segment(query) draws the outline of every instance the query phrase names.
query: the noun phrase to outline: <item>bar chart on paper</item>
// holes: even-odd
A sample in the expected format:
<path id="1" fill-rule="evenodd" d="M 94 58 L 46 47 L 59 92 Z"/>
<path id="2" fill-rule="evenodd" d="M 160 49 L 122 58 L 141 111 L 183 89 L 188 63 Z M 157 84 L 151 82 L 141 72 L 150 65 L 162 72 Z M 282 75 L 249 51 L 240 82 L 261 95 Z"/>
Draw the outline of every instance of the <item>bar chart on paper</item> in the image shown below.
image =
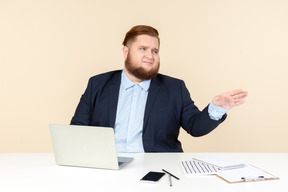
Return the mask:
<path id="1" fill-rule="evenodd" d="M 200 161 L 194 160 L 191 160 L 187 161 L 183 161 L 181 162 L 181 166 L 186 174 L 191 175 L 202 175 L 215 174 L 219 171 L 219 167 L 217 166 L 211 165 Z"/>

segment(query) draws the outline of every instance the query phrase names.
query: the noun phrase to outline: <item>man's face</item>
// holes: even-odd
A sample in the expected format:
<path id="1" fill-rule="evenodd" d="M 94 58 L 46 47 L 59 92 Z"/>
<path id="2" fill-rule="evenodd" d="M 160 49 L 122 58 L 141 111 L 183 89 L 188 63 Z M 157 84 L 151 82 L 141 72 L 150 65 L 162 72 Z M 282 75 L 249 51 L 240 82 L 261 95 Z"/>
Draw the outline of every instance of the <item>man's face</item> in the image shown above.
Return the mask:
<path id="1" fill-rule="evenodd" d="M 154 78 L 157 74 L 159 70 L 160 65 L 159 50 L 159 43 L 157 38 L 147 35 L 141 35 L 137 37 L 135 41 L 131 43 L 128 47 L 124 47 L 123 49 L 125 60 L 125 67 L 128 72 L 129 73 L 141 81 L 150 79 Z"/>

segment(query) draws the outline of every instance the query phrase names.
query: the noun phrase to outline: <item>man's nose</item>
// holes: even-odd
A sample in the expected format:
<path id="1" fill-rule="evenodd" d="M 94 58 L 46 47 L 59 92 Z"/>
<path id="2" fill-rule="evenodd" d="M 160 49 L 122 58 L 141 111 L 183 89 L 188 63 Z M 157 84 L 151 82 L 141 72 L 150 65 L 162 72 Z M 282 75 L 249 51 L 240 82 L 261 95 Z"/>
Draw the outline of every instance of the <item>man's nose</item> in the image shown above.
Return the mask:
<path id="1" fill-rule="evenodd" d="M 146 53 L 146 57 L 150 59 L 153 59 L 153 55 L 152 51 L 147 51 Z"/>

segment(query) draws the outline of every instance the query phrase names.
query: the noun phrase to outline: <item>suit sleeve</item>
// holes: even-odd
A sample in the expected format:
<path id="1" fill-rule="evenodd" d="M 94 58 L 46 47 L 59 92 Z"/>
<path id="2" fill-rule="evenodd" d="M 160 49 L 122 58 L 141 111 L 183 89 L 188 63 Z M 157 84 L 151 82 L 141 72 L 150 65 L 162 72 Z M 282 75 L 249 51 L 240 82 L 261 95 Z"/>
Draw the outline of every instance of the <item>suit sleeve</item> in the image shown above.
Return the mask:
<path id="1" fill-rule="evenodd" d="M 72 125 L 86 125 L 90 126 L 91 125 L 92 113 L 91 93 L 92 87 L 92 80 L 90 79 L 88 83 L 88 85 L 84 93 L 81 97 L 80 101 L 77 107 L 74 115 L 70 123 Z"/>
<path id="2" fill-rule="evenodd" d="M 190 94 L 186 87 L 184 82 L 182 81 L 181 85 L 182 107 L 182 113 L 181 126 L 191 135 L 197 137 L 205 135 L 209 133 L 213 130 L 221 123 L 224 121 L 227 115 L 226 114 L 219 120 L 212 120 L 209 115 L 208 112 L 208 106 L 201 111 L 196 107 L 193 101 L 190 96 Z"/>

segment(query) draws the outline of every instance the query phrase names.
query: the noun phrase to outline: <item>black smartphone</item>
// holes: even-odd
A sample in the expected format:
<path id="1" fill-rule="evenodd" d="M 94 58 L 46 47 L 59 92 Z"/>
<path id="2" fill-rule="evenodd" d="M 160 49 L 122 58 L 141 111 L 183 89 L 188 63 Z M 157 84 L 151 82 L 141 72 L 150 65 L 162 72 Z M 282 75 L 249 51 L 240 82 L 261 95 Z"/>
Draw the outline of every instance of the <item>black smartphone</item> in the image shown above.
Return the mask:
<path id="1" fill-rule="evenodd" d="M 154 183 L 156 183 L 166 174 L 162 172 L 155 172 L 151 171 L 147 173 L 144 177 L 140 179 L 140 181 Z"/>

